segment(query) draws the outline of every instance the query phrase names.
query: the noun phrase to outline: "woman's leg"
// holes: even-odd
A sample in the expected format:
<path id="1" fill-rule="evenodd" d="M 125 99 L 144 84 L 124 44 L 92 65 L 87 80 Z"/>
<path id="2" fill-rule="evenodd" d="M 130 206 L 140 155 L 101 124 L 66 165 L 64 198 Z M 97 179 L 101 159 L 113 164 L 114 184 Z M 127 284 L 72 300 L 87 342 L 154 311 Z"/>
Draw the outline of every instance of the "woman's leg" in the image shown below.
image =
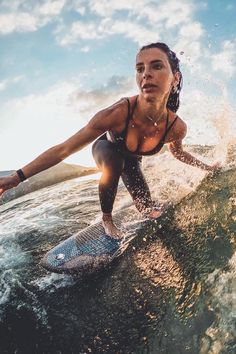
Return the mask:
<path id="1" fill-rule="evenodd" d="M 162 214 L 162 210 L 158 209 L 155 209 L 154 203 L 152 200 L 149 188 L 145 178 L 141 169 L 141 158 L 129 158 L 125 159 L 125 164 L 122 175 L 122 179 L 131 196 L 138 211 L 146 215 L 150 218 L 158 218 Z"/>
<path id="2" fill-rule="evenodd" d="M 122 173 L 124 166 L 124 159 L 122 155 L 117 151 L 116 145 L 109 141 L 105 140 L 97 140 L 93 145 L 92 151 L 95 161 L 97 165 L 102 171 L 102 175 L 99 184 L 99 196 L 101 207 L 103 214 L 103 225 L 106 231 L 110 236 L 117 237 L 121 237 L 121 233 L 114 224 L 112 220 L 112 212 L 114 201 L 116 196 L 119 179 Z"/>
<path id="3" fill-rule="evenodd" d="M 141 158 L 131 157 L 125 159 L 125 164 L 122 175 L 122 179 L 131 196 L 138 211 L 142 212 L 149 208 L 151 208 L 153 204 L 149 188 L 141 169 Z"/>

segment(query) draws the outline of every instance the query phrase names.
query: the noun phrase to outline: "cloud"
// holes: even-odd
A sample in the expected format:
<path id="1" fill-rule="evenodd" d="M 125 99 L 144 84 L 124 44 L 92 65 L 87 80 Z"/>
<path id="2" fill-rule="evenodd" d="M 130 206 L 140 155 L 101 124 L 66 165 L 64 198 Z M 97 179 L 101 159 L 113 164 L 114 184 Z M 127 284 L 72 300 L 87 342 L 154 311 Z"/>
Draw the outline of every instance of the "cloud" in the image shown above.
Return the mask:
<path id="1" fill-rule="evenodd" d="M 187 38 L 192 40 L 196 40 L 200 38 L 201 38 L 205 31 L 204 30 L 202 26 L 199 22 L 190 22 L 192 23 L 185 24 L 181 27 L 179 33 L 182 38 Z"/>
<path id="2" fill-rule="evenodd" d="M 193 21 L 193 17 L 196 7 L 192 0 L 182 0 L 180 3 L 175 0 L 168 0 L 164 2 L 160 0 L 154 2 L 150 0 L 109 0 L 90 0 L 86 1 L 82 0 L 49 0 L 35 4 L 31 1 L 14 0 L 11 4 L 5 1 L 5 7 L 9 7 L 9 12 L 0 16 L 0 33 L 5 34 L 15 32 L 30 32 L 35 31 L 44 26 L 53 19 L 57 19 L 58 26 L 53 32 L 59 45 L 64 46 L 68 46 L 85 41 L 101 40 L 118 34 L 130 39 L 140 46 L 149 42 L 161 40 L 162 38 L 171 37 L 175 32 L 175 38 L 177 42 L 182 42 L 182 50 L 189 47 L 194 56 L 199 54 L 200 46 L 197 42 L 199 41 L 203 33 L 203 29 L 200 23 Z M 63 10 L 71 12 L 79 12 L 82 17 L 79 21 L 75 21 L 71 23 L 66 23 L 61 15 Z M 86 14 L 94 19 L 89 21 L 82 15 Z"/>
<path id="3" fill-rule="evenodd" d="M 158 1 L 154 2 L 149 0 L 132 0 L 128 2 L 123 0 L 118 2 L 114 0 L 109 1 L 103 0 L 98 1 L 94 0 L 89 0 L 87 9 L 94 18 L 92 22 L 81 19 L 71 24 L 70 27 L 66 26 L 57 31 L 56 36 L 58 43 L 62 46 L 71 46 L 77 43 L 83 46 L 85 40 L 88 47 L 90 41 L 100 41 L 112 36 L 119 35 L 127 38 L 141 46 L 150 42 L 165 41 L 171 45 L 174 50 L 178 53 L 182 52 L 181 63 L 185 65 L 190 73 L 203 72 L 209 72 L 209 68 L 204 63 L 204 56 L 208 56 L 209 54 L 204 46 L 204 35 L 206 33 L 202 24 L 194 19 L 194 15 L 196 10 L 203 7 L 203 2 L 196 5 L 190 0 L 184 0 L 178 3 L 176 0 Z"/>
<path id="4" fill-rule="evenodd" d="M 73 23 L 70 29 L 65 36 L 59 37 L 61 36 L 57 36 L 58 42 L 61 46 L 66 46 L 75 43 L 79 40 L 87 40 L 100 39 L 104 37 L 104 35 L 103 35 L 97 31 L 97 27 L 95 22 L 91 22 L 85 23 L 81 21 L 78 21 Z"/>
<path id="5" fill-rule="evenodd" d="M 1 6 L 3 9 L 16 11 L 17 10 L 23 5 L 25 4 L 25 0 L 10 0 L 12 1 L 7 0 L 3 0 L 1 3 Z"/>
<path id="6" fill-rule="evenodd" d="M 15 32 L 33 32 L 44 26 L 60 14 L 63 8 L 66 3 L 66 0 L 47 0 L 42 4 L 38 5 L 33 3 L 29 1 L 24 2 L 22 1 L 15 1 L 11 4 L 3 3 L 0 8 L 4 8 L 9 11 L 0 15 L 0 34 L 4 35 L 9 34 Z"/>
<path id="7" fill-rule="evenodd" d="M 32 32 L 37 30 L 40 25 L 39 24 L 39 20 L 33 15 L 27 14 L 29 13 L 25 13 L 21 12 L 23 13 L 0 15 L 0 33 L 3 34 L 8 34 L 14 32 Z"/>
<path id="8" fill-rule="evenodd" d="M 103 85 L 94 90 L 84 91 L 83 89 L 79 89 L 72 92 L 68 99 L 70 103 L 75 108 L 77 112 L 83 116 L 91 117 L 93 115 L 99 110 L 103 109 L 117 101 L 122 97 L 129 96 L 133 94 L 137 91 L 135 84 L 135 80 L 127 77 L 119 76 L 114 75 L 110 77 L 108 81 Z"/>
<path id="9" fill-rule="evenodd" d="M 100 40 L 109 36 L 120 34 L 126 37 L 131 39 L 140 45 L 146 43 L 147 37 L 151 41 L 156 41 L 161 37 L 156 30 L 154 31 L 146 26 L 133 22 L 127 21 L 103 19 L 100 23 L 95 22 L 89 22 L 85 23 L 81 21 L 74 22 L 71 27 L 70 31 L 64 36 L 57 36 L 59 44 L 63 46 L 67 46 L 76 43 L 81 40 L 93 40 L 95 39 Z"/>
<path id="10" fill-rule="evenodd" d="M 77 43 L 84 40 L 101 40 L 107 37 L 119 34 L 131 39 L 140 45 L 153 41 L 158 41 L 164 35 L 166 35 L 166 30 L 171 31 L 182 25 L 187 25 L 186 30 L 194 34 L 198 39 L 203 31 L 200 24 L 196 22 L 192 23 L 192 16 L 195 8 L 192 2 L 183 0 L 180 4 L 174 0 L 169 0 L 164 3 L 161 1 L 154 2 L 149 0 L 132 0 L 128 2 L 123 0 L 118 2 L 113 0 L 109 1 L 101 0 L 100 1 L 90 0 L 88 3 L 88 9 L 93 18 L 92 22 L 82 20 L 73 22 L 69 27 L 61 27 L 61 31 L 57 30 L 57 40 L 60 45 L 67 46 Z M 180 37 L 187 35 L 183 32 L 179 33 Z"/>
<path id="11" fill-rule="evenodd" d="M 166 29 L 170 29 L 180 25 L 191 21 L 195 8 L 192 1 L 187 1 L 183 0 L 179 2 L 175 0 L 164 1 L 160 1 L 155 5 L 143 9 L 144 13 L 153 24 L 160 22 L 164 24 Z M 142 16 L 142 11 L 141 14 Z"/>
<path id="12" fill-rule="evenodd" d="M 120 11 L 129 11 L 138 13 L 147 6 L 150 2 L 150 0 L 129 0 L 131 1 L 122 0 L 118 1 L 114 0 L 107 1 L 105 0 L 96 1 L 98 0 L 89 0 L 89 7 L 91 12 L 93 12 L 98 15 L 106 18 L 111 17 Z"/>
<path id="13" fill-rule="evenodd" d="M 85 46 L 81 48 L 81 52 L 82 52 L 86 53 L 90 51 L 90 47 L 89 46 Z"/>
<path id="14" fill-rule="evenodd" d="M 145 44 L 146 44 L 148 37 L 149 42 L 156 41 L 160 40 L 160 33 L 158 33 L 158 29 L 156 27 L 155 31 L 148 25 L 144 25 L 129 21 L 111 21 L 105 20 L 101 25 L 101 30 L 108 35 L 121 34 L 125 37 L 132 39 L 132 40 L 140 45 Z"/>
<path id="15" fill-rule="evenodd" d="M 15 77 L 6 79 L 2 81 L 0 81 L 0 91 L 4 91 L 10 86 L 14 84 L 16 84 L 23 79 L 23 76 L 17 76 Z"/>
<path id="16" fill-rule="evenodd" d="M 131 1 L 123 0 L 118 1 L 116 0 L 109 0 L 111 1 L 103 0 L 98 1 L 96 0 L 90 0 L 89 5 L 90 11 L 104 18 L 114 18 L 115 15 L 119 16 L 119 13 L 126 11 L 129 18 L 132 17 L 138 20 L 141 19 L 147 19 L 153 24 L 164 22 L 167 28 L 171 28 L 182 23 L 188 22 L 191 18 L 194 8 L 192 1 L 183 0 L 179 2 L 175 0 L 168 0 L 164 2 L 161 0 L 154 1 L 148 0 L 129 0 Z"/>
<path id="17" fill-rule="evenodd" d="M 38 7 L 38 11 L 40 15 L 41 14 L 45 16 L 56 16 L 60 14 L 63 8 L 66 3 L 66 0 L 53 0 L 51 1 L 46 1 L 45 3 Z"/>
<path id="18" fill-rule="evenodd" d="M 220 52 L 211 56 L 212 62 L 212 67 L 214 71 L 221 72 L 229 77 L 229 78 L 232 77 L 236 70 L 236 58 L 235 60 L 236 54 L 236 39 L 233 41 L 227 40 L 222 43 L 223 50 Z"/>

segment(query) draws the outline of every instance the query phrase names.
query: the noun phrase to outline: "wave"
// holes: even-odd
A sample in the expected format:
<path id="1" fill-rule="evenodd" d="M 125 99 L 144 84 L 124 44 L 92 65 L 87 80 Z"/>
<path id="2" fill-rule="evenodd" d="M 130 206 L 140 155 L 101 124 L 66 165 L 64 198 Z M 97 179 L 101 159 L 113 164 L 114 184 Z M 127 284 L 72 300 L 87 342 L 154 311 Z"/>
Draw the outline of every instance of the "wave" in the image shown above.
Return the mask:
<path id="1" fill-rule="evenodd" d="M 0 250 L 3 260 L 1 264 L 0 279 L 2 293 L 0 332 L 12 341 L 15 350 L 23 347 L 24 335 L 21 340 L 17 334 L 20 330 L 16 306 L 20 306 L 20 314 L 27 314 L 26 332 L 35 334 L 27 343 L 34 353 L 38 347 L 43 352 L 66 351 L 68 346 L 73 351 L 83 351 L 87 344 L 95 353 L 108 345 L 111 351 L 137 352 L 137 347 L 154 353 L 158 347 L 159 352 L 185 352 L 187 345 L 191 353 L 204 353 L 204 348 L 215 348 L 219 340 L 214 333 L 220 333 L 220 346 L 227 352 L 232 351 L 232 340 L 230 306 L 233 295 L 221 286 L 225 280 L 231 281 L 233 274 L 227 271 L 235 249 L 234 243 L 236 212 L 235 168 L 226 169 L 212 177 L 205 177 L 204 172 L 181 164 L 165 153 L 155 159 L 148 159 L 144 166 L 152 192 L 157 199 L 163 201 L 170 200 L 173 205 L 157 222 L 145 221 L 138 225 L 136 238 L 123 258 L 107 271 L 89 281 L 84 285 L 73 279 L 61 276 L 48 275 L 36 265 L 45 252 L 62 240 L 93 222 L 100 214 L 97 190 L 97 181 L 87 181 L 79 184 L 74 180 L 46 188 L 1 206 L 0 223 Z M 121 209 L 131 201 L 124 187 L 121 184 L 115 208 Z M 223 315 L 217 310 L 222 302 L 227 308 Z M 98 345 L 94 340 L 94 329 L 101 340 Z M 1 344 L 2 348 L 10 348 L 7 340 Z M 134 322 L 139 330 L 137 334 L 132 326 Z M 220 328 L 222 321 L 226 324 L 222 332 Z M 219 293 L 222 300 L 220 304 L 216 299 Z M 104 328 L 109 330 L 109 336 L 104 332 Z M 51 322 L 57 330 L 50 328 Z M 64 337 L 65 324 L 67 329 Z"/>

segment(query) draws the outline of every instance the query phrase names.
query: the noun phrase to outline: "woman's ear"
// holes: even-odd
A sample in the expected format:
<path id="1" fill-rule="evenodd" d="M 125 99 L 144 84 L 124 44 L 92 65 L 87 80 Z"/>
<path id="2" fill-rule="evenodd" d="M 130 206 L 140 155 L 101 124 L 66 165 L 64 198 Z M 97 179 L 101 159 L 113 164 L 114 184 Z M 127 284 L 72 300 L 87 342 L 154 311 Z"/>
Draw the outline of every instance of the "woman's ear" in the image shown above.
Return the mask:
<path id="1" fill-rule="evenodd" d="M 181 74 L 178 70 L 174 75 L 173 87 L 174 85 L 176 87 L 180 81 L 181 77 Z"/>

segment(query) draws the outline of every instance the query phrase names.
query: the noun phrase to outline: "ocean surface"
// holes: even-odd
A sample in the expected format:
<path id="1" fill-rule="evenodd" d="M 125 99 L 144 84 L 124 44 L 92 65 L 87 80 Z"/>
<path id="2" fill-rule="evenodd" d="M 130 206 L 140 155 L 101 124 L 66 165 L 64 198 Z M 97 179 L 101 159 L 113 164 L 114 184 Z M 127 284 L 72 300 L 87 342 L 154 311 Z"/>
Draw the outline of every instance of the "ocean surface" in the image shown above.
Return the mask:
<path id="1" fill-rule="evenodd" d="M 143 165 L 154 199 L 172 204 L 165 215 L 156 221 L 143 223 L 125 254 L 107 269 L 83 281 L 69 276 L 50 273 L 39 266 L 39 261 L 48 250 L 76 232 L 97 221 L 101 218 L 97 192 L 99 175 L 83 178 L 78 178 L 45 188 L 7 203 L 0 207 L 0 353 L 94 353 L 177 354 L 181 353 L 202 354 L 232 354 L 236 352 L 235 333 L 236 302 L 235 295 L 235 273 L 236 263 L 235 244 L 236 222 L 236 163 L 235 148 L 231 146 L 223 151 L 199 146 L 193 153 L 207 162 L 219 159 L 223 162 L 223 171 L 211 177 L 200 170 L 175 160 L 167 151 L 156 157 L 145 158 Z M 114 210 L 119 210 L 131 205 L 131 199 L 121 182 Z"/>

